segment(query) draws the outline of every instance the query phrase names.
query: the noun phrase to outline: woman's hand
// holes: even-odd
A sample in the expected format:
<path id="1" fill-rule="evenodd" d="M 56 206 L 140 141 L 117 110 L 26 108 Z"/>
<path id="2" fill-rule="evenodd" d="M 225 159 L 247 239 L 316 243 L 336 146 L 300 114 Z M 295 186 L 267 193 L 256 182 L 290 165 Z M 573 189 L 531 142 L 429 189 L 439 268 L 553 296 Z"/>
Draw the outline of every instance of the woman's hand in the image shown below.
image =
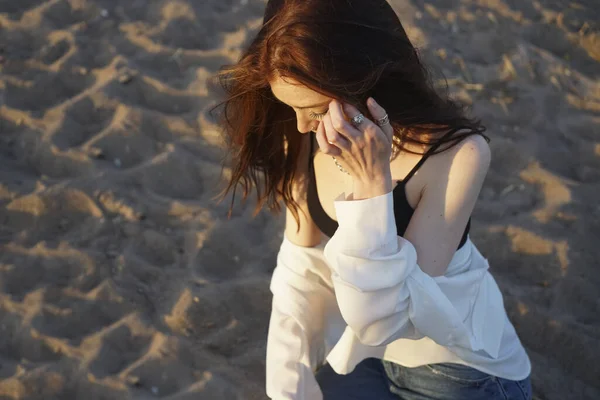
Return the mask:
<path id="1" fill-rule="evenodd" d="M 353 199 L 356 200 L 374 197 L 388 193 L 392 190 L 390 163 L 393 139 L 393 129 L 389 122 L 380 126 L 366 118 L 359 125 L 354 125 L 350 120 L 361 112 L 351 105 L 334 100 L 330 103 L 328 113 L 324 116 L 318 127 L 316 137 L 322 152 L 335 157 L 342 166 L 353 177 Z M 385 110 L 370 97 L 367 106 L 372 116 L 377 120 L 383 118 L 386 114 Z"/>

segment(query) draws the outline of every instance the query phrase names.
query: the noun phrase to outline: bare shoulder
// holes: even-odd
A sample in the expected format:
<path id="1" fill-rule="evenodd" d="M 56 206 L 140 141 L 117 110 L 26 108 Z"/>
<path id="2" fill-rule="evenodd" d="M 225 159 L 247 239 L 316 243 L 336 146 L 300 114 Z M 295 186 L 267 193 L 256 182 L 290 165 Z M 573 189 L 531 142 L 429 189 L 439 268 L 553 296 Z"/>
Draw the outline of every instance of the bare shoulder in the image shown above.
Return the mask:
<path id="1" fill-rule="evenodd" d="M 451 150 L 451 154 L 452 162 L 458 166 L 470 168 L 475 168 L 479 171 L 487 172 L 491 161 L 491 150 L 489 145 L 485 138 L 479 134 L 475 134 L 464 139 L 453 147 Z"/>
<path id="2" fill-rule="evenodd" d="M 486 174 L 491 161 L 491 149 L 486 139 L 482 135 L 474 134 L 463 139 L 442 152 L 437 153 L 434 157 L 438 172 L 440 167 L 444 165 L 446 170 L 462 171 L 464 173 L 471 171 Z"/>
<path id="3" fill-rule="evenodd" d="M 433 157 L 432 164 L 427 181 L 434 184 L 438 189 L 453 187 L 454 189 L 467 188 L 478 192 L 489 169 L 491 158 L 491 149 L 486 139 L 480 135 L 476 134 L 465 138 L 446 150 L 437 154 Z M 440 173 L 440 171 L 445 171 L 448 173 Z"/>

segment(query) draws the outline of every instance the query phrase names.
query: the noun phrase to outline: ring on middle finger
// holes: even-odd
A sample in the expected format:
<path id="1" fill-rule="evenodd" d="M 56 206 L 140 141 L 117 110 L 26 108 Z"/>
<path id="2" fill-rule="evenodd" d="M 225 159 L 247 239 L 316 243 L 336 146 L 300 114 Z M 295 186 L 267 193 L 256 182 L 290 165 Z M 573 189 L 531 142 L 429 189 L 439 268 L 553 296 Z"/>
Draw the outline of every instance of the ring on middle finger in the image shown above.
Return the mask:
<path id="1" fill-rule="evenodd" d="M 351 121 L 354 126 L 356 127 L 362 123 L 365 119 L 364 115 L 361 113 L 359 113 L 359 114 L 353 117 L 352 117 Z"/>

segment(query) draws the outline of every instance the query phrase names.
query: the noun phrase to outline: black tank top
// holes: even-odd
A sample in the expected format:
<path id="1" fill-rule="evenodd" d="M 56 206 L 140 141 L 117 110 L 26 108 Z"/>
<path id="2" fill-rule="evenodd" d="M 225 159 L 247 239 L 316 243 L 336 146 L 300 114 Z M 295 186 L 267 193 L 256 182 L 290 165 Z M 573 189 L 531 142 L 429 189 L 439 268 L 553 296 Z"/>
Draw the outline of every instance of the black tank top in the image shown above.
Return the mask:
<path id="1" fill-rule="evenodd" d="M 405 189 L 406 184 L 422 165 L 426 160 L 442 143 L 441 139 L 436 144 L 432 145 L 419 161 L 402 181 L 397 181 L 397 185 L 393 190 L 393 199 L 394 213 L 397 229 L 397 234 L 402 237 L 406 230 L 414 212 L 407 199 Z M 310 144 L 309 169 L 309 180 L 307 197 L 308 209 L 312 219 L 320 230 L 327 236 L 332 237 L 338 227 L 338 223 L 329 216 L 322 207 L 318 197 L 314 167 L 313 133 L 311 133 Z M 470 217 L 458 248 L 461 248 L 466 242 L 470 228 L 471 219 Z M 450 136 L 461 128 L 448 131 L 442 138 L 443 139 Z"/>

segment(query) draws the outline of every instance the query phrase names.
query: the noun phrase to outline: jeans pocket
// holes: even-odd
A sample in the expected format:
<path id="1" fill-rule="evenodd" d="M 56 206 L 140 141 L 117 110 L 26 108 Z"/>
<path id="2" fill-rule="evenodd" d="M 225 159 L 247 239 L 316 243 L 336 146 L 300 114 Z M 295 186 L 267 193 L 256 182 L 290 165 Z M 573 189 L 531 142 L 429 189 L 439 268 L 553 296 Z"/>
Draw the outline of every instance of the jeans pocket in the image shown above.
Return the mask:
<path id="1" fill-rule="evenodd" d="M 493 378 L 493 376 L 485 373 L 474 368 L 465 365 L 453 363 L 439 363 L 437 364 L 429 364 L 424 366 L 429 369 L 429 371 L 435 375 L 446 378 L 455 382 L 467 385 L 479 385 Z"/>

